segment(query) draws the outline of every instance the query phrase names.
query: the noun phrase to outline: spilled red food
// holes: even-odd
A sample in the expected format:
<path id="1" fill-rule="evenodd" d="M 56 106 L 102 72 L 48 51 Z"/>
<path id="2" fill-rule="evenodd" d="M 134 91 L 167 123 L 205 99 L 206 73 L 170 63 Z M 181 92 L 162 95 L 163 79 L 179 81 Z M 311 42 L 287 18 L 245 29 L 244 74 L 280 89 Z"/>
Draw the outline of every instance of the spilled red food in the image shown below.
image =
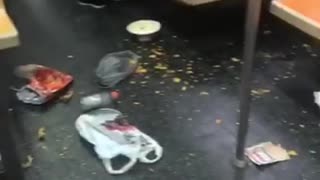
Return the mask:
<path id="1" fill-rule="evenodd" d="M 126 125 L 121 125 L 117 123 L 111 122 L 113 123 L 108 123 L 103 125 L 109 130 L 116 130 L 124 132 L 127 131 L 136 130 L 136 127 L 128 124 Z"/>
<path id="2" fill-rule="evenodd" d="M 39 68 L 34 74 L 29 85 L 30 86 L 35 90 L 39 92 L 44 95 L 49 95 L 58 91 L 64 88 L 73 81 L 73 80 L 72 76 L 63 73 L 53 69 L 48 68 L 44 67 L 46 68 Z"/>

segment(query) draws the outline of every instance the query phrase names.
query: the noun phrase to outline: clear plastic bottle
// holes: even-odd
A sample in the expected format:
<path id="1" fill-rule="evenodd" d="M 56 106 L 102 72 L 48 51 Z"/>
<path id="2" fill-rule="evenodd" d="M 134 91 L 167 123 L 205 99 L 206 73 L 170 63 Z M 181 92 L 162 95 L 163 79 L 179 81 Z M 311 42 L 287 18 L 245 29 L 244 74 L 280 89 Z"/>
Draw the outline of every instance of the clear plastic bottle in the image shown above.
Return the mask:
<path id="1" fill-rule="evenodd" d="M 117 91 L 113 91 L 111 92 L 107 92 L 99 93 L 83 97 L 80 101 L 81 107 L 83 111 L 87 111 L 98 108 L 105 107 L 111 104 L 112 102 L 120 97 L 120 93 Z"/>

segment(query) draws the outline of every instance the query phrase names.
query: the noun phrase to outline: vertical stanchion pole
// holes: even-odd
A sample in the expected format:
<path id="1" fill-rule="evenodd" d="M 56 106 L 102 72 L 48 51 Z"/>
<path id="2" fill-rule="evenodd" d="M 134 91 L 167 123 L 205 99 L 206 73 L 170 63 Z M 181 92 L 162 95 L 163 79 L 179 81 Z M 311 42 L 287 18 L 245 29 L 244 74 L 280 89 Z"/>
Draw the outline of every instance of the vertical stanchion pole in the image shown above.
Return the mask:
<path id="1" fill-rule="evenodd" d="M 251 88 L 251 82 L 253 62 L 255 52 L 256 40 L 259 24 L 260 14 L 261 10 L 262 0 L 247 0 L 247 9 L 245 29 L 244 52 L 243 56 L 244 62 L 242 69 L 240 91 L 240 122 L 238 131 L 236 151 L 236 158 L 235 165 L 238 167 L 245 167 L 246 163 L 245 158 L 245 146 L 247 135 L 249 123 L 250 103 L 251 98 L 250 94 Z"/>

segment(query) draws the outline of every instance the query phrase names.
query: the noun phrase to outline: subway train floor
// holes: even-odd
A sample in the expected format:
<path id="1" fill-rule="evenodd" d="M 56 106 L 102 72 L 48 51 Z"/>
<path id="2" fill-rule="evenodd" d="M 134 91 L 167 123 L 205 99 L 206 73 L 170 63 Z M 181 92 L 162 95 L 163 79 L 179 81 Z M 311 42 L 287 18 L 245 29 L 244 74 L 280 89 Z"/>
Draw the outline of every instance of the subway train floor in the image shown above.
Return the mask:
<path id="1" fill-rule="evenodd" d="M 223 7 L 215 6 L 196 8 L 189 8 L 170 2 L 136 0 L 110 1 L 104 9 L 95 9 L 78 5 L 75 0 L 26 0 L 22 1 L 8 1 L 8 10 L 20 33 L 21 43 L 20 47 L 1 52 L 0 59 L 9 63 L 11 67 L 24 64 L 39 64 L 55 68 L 70 74 L 75 78 L 72 87 L 74 94 L 70 102 L 66 103 L 55 101 L 42 106 L 30 106 L 13 99 L 12 106 L 18 150 L 23 162 L 30 155 L 33 159 L 31 167 L 24 169 L 26 180 L 90 180 L 115 180 L 165 180 L 170 179 L 193 180 L 240 180 L 318 180 L 320 175 L 320 109 L 314 102 L 313 92 L 320 89 L 320 46 L 318 42 L 266 12 L 262 15 L 252 83 L 252 105 L 247 146 L 269 141 L 280 145 L 288 150 L 294 150 L 298 154 L 287 161 L 261 167 L 250 163 L 244 171 L 236 170 L 232 163 L 234 159 L 239 111 L 239 92 L 240 74 L 242 62 L 244 11 L 240 5 Z M 108 174 L 92 148 L 81 140 L 74 124 L 81 112 L 79 101 L 83 95 L 104 91 L 95 82 L 94 71 L 99 61 L 105 54 L 122 50 L 130 50 L 141 56 L 140 65 L 147 70 L 141 74 L 133 74 L 115 87 L 121 94 L 121 98 L 113 107 L 127 115 L 130 122 L 159 142 L 164 149 L 163 159 L 154 164 L 137 164 L 126 174 L 114 176 Z M 125 29 L 127 24 L 138 19 L 154 19 L 162 22 L 162 29 L 159 37 L 150 43 L 138 43 Z M 45 126 L 46 132 L 46 141 L 38 141 L 37 130 Z M 157 48 L 163 50 L 163 57 L 154 53 Z M 15 87 L 21 84 L 18 80 L 11 83 Z M 159 65 L 166 68 L 155 68 Z"/>

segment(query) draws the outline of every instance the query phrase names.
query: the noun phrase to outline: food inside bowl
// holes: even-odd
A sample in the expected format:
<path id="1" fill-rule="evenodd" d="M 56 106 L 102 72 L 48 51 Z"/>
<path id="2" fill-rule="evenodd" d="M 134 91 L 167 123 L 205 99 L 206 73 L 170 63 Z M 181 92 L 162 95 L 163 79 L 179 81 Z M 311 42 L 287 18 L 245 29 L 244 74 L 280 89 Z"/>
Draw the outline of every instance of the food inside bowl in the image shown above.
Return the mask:
<path id="1" fill-rule="evenodd" d="M 157 21 L 151 20 L 139 20 L 129 24 L 127 27 L 127 31 L 137 37 L 135 37 L 135 38 L 142 42 L 146 42 L 150 41 L 157 35 L 161 28 L 161 24 Z"/>
<path id="2" fill-rule="evenodd" d="M 161 24 L 159 22 L 152 20 L 137 20 L 139 21 L 135 21 L 129 24 L 127 27 L 128 32 L 133 33 L 131 34 L 142 35 L 147 35 L 152 34 L 158 32 L 161 28 Z"/>

